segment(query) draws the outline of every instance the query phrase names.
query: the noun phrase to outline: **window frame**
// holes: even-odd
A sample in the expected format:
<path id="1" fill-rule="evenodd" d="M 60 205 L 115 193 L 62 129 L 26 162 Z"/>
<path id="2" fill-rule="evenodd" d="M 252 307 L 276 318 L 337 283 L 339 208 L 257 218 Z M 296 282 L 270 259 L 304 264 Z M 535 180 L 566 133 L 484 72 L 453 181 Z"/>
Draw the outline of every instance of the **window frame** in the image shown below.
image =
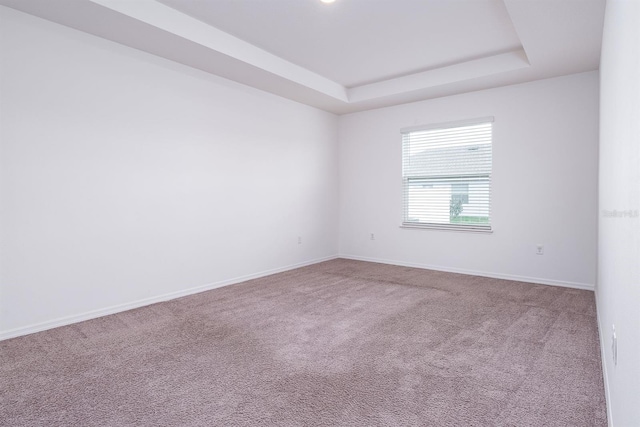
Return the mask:
<path id="1" fill-rule="evenodd" d="M 402 212 L 401 228 L 412 229 L 440 230 L 479 233 L 493 233 L 492 214 L 492 189 L 494 133 L 494 125 L 495 121 L 493 116 L 488 116 L 467 120 L 455 121 L 408 127 L 400 129 L 401 137 L 401 148 L 402 170 L 401 174 Z M 405 135 L 414 132 L 444 129 L 484 124 L 491 123 L 491 157 L 490 163 L 491 167 L 488 175 L 482 174 L 488 181 L 488 223 L 483 225 L 473 224 L 435 223 L 408 221 L 408 214 L 409 204 L 407 199 L 408 185 L 409 178 L 405 176 Z"/>

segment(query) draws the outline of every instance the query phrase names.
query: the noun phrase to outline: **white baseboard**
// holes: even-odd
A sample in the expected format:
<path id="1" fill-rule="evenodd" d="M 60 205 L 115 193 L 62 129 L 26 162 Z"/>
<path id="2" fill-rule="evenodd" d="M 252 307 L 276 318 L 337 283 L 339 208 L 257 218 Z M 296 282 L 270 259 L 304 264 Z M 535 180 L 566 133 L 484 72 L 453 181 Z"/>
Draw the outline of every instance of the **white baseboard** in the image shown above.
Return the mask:
<path id="1" fill-rule="evenodd" d="M 75 323 L 121 312 L 128 310 L 137 308 L 202 292 L 274 274 L 338 258 L 336 255 L 316 259 L 234 278 L 177 291 L 130 302 L 81 313 L 76 315 L 66 316 L 52 320 L 4 331 L 0 331 L 0 341 Z"/>
<path id="2" fill-rule="evenodd" d="M 596 310 L 596 314 L 599 338 L 600 343 L 601 357 L 601 362 L 603 374 L 603 379 L 605 391 L 606 406 L 607 414 L 608 426 L 613 427 L 613 422 L 612 415 L 610 391 L 606 361 L 605 344 L 606 346 L 605 338 L 603 334 L 604 329 L 601 321 L 600 310 L 599 306 L 597 293 L 595 293 Z"/>
<path id="3" fill-rule="evenodd" d="M 410 263 L 400 261 L 343 254 L 321 258 L 234 278 L 143 299 L 68 316 L 0 332 L 0 341 L 75 323 L 125 311 L 136 308 L 185 296 L 282 272 L 334 259 L 341 258 L 426 269 L 510 280 L 549 285 L 589 290 L 595 290 L 593 285 L 579 283 L 536 278 L 479 271 L 451 268 L 424 264 Z"/>
<path id="4" fill-rule="evenodd" d="M 595 288 L 593 284 L 589 284 L 540 278 L 489 272 L 454 268 L 415 263 L 410 263 L 401 261 L 357 256 L 346 254 L 340 254 L 339 258 L 349 259 L 410 267 L 462 274 L 479 276 L 531 283 L 572 288 L 593 291 Z"/>

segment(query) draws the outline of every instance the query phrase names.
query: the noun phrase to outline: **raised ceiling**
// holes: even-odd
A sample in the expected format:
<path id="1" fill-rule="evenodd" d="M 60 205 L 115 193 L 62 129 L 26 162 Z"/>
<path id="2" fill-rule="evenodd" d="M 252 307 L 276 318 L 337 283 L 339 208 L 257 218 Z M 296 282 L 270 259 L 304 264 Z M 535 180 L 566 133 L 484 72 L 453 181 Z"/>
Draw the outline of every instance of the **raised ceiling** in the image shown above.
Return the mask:
<path id="1" fill-rule="evenodd" d="M 520 42 L 502 0 L 466 0 L 430 1 L 421 0 L 405 1 L 340 0 L 327 6 L 319 1 L 291 0 L 264 1 L 258 0 L 217 0 L 213 1 L 189 0 L 159 0 L 163 3 L 289 61 L 328 78 L 349 88 L 505 52 L 521 48 Z"/>
<path id="2" fill-rule="evenodd" d="M 317 0 L 0 0 L 1 4 L 273 93 L 339 114 L 591 70 L 598 69 L 605 0 L 337 0 L 332 4 L 324 4 Z"/>

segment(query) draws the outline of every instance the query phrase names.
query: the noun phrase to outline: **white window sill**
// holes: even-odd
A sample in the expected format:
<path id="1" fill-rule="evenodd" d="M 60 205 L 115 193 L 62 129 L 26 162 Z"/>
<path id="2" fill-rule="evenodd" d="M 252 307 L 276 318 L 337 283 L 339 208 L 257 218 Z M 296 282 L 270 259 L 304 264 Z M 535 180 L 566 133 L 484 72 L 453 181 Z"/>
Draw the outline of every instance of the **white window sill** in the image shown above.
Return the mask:
<path id="1" fill-rule="evenodd" d="M 433 230 L 444 231 L 449 231 L 471 233 L 491 234 L 494 231 L 490 228 L 478 228 L 471 226 L 455 226 L 443 225 L 415 224 L 401 224 L 399 228 L 408 229 Z"/>

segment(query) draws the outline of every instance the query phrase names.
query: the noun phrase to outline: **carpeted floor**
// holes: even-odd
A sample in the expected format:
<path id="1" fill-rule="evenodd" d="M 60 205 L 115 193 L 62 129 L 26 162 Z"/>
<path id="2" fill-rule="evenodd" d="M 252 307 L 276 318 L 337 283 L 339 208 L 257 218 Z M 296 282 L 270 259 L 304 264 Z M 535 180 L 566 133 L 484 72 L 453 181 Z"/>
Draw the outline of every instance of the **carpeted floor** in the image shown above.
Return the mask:
<path id="1" fill-rule="evenodd" d="M 41 333 L 0 342 L 0 425 L 7 426 L 435 426 L 606 426 L 605 405 L 593 292 L 347 260 L 335 260 Z"/>

